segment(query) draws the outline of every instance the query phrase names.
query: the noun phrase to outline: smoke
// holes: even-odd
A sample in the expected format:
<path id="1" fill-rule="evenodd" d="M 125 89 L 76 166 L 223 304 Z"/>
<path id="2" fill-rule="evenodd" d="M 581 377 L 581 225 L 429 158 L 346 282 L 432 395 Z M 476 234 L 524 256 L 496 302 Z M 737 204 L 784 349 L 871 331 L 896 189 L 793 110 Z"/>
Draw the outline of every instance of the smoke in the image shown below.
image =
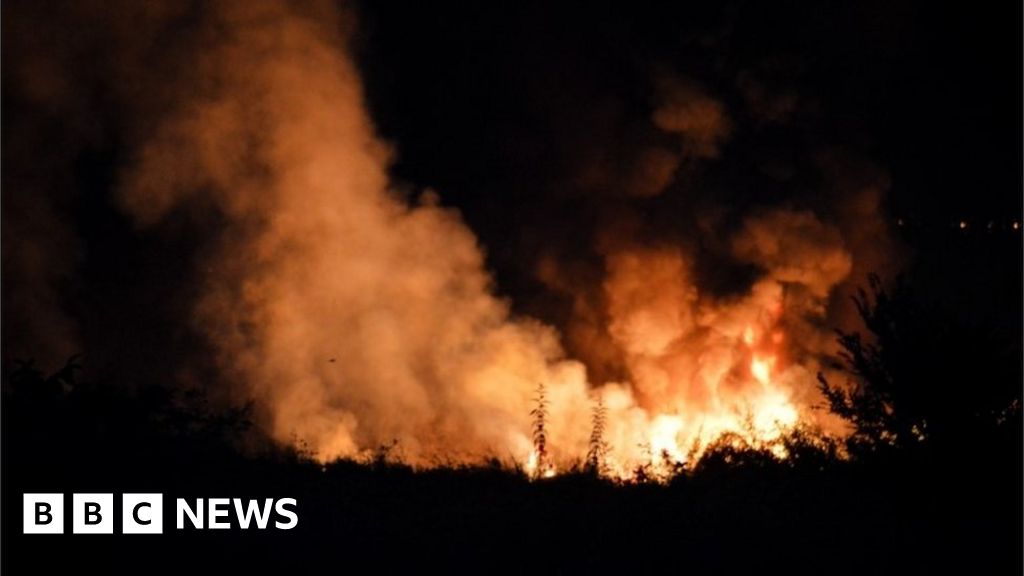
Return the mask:
<path id="1" fill-rule="evenodd" d="M 801 423 L 841 434 L 844 430 L 838 421 L 812 409 L 820 401 L 813 382 L 827 353 L 833 352 L 831 329 L 826 321 L 829 294 L 849 276 L 851 258 L 837 229 L 824 224 L 809 212 L 776 210 L 748 217 L 732 241 L 735 260 L 755 265 L 759 273 L 746 291 L 726 297 L 699 288 L 691 263 L 700 256 L 669 246 L 622 245 L 607 255 L 603 300 L 609 317 L 608 336 L 623 353 L 633 400 L 608 400 L 609 405 L 634 409 L 633 403 L 642 408 L 650 423 L 633 429 L 619 427 L 619 434 L 634 435 L 639 429 L 649 436 L 616 441 L 616 446 L 646 445 L 656 459 L 664 452 L 677 461 L 686 459 L 685 449 L 692 448 L 698 451 L 723 433 L 738 434 L 754 444 L 775 439 L 782 429 Z M 634 461 L 643 458 L 643 453 L 626 452 Z M 622 420 L 611 418 L 613 430 Z"/>
<path id="2" fill-rule="evenodd" d="M 36 189 L 30 194 L 6 197 L 4 207 L 3 240 L 3 273 L 6 279 L 3 296 L 4 320 L 4 359 L 38 359 L 50 363 L 69 358 L 78 351 L 79 339 L 75 325 L 62 310 L 61 288 L 74 269 L 73 232 L 66 227 L 46 199 L 48 191 Z M 15 185 L 9 171 L 5 168 L 4 188 L 9 189 Z M 28 185 L 23 190 L 32 190 Z"/>
<path id="3" fill-rule="evenodd" d="M 585 186 L 623 189 L 629 199 L 603 203 L 601 224 L 593 230 L 591 250 L 597 259 L 581 259 L 577 252 L 550 252 L 539 262 L 538 277 L 547 287 L 568 297 L 571 303 L 565 333 L 570 352 L 583 360 L 611 415 L 608 427 L 619 469 L 641 461 L 687 460 L 724 432 L 734 434 L 755 445 L 769 445 L 785 428 L 799 424 L 842 436 L 846 424 L 823 410 L 815 375 L 834 371 L 827 359 L 838 353 L 833 330 L 856 328 L 856 312 L 848 299 L 871 273 L 890 275 L 897 270 L 901 252 L 890 236 L 882 202 L 889 182 L 884 170 L 841 148 L 816 150 L 809 161 L 774 160 L 757 162 L 762 174 L 733 182 L 784 191 L 772 195 L 724 193 L 709 175 L 736 168 L 735 162 L 719 162 L 735 129 L 726 105 L 696 83 L 657 71 L 648 140 L 660 138 L 658 146 L 620 152 L 618 173 L 606 167 L 600 180 L 586 179 Z M 738 87 L 755 125 L 786 123 L 793 114 L 791 92 L 775 96 L 743 74 Z M 677 152 L 661 154 L 662 147 L 676 147 Z"/>
<path id="4" fill-rule="evenodd" d="M 454 211 L 442 208 L 428 191 L 412 207 L 389 187 L 389 150 L 376 136 L 367 114 L 357 69 L 345 50 L 346 37 L 336 30 L 350 16 L 320 5 L 318 13 L 300 14 L 284 3 L 228 3 L 217 6 L 204 23 L 204 51 L 198 54 L 190 90 L 145 139 L 119 190 L 123 206 L 144 226 L 156 225 L 184 204 L 216 211 L 224 220 L 200 281 L 205 286 L 194 320 L 214 345 L 221 373 L 266 410 L 271 434 L 284 441 L 302 440 L 320 457 L 352 456 L 398 439 L 402 455 L 414 463 L 451 453 L 480 457 L 510 450 L 519 458 L 529 452 L 528 417 L 536 384 L 544 382 L 554 405 L 552 423 L 572 421 L 560 412 L 587 409 L 584 369 L 577 363 L 562 360 L 556 333 L 535 321 L 511 319 L 507 304 L 494 296 L 478 242 Z M 552 442 L 574 443 L 553 423 Z"/>
<path id="5" fill-rule="evenodd" d="M 280 442 L 305 444 L 320 458 L 359 456 L 396 440 L 399 455 L 415 464 L 496 456 L 526 461 L 532 449 L 530 415 L 538 384 L 544 384 L 550 408 L 547 446 L 560 463 L 585 454 L 592 406 L 599 396 L 607 409 L 612 468 L 624 474 L 636 463 L 664 457 L 681 460 L 727 431 L 770 443 L 787 425 L 808 424 L 839 429 L 813 407 L 819 400 L 814 377 L 831 351 L 842 297 L 868 272 L 889 261 L 891 245 L 880 217 L 885 174 L 839 152 L 819 155 L 811 194 L 758 203 L 719 196 L 724 185 L 704 176 L 722 166 L 743 114 L 766 114 L 777 124 L 797 113 L 747 76 L 743 83 L 752 110 L 733 110 L 711 88 L 681 75 L 657 71 L 649 112 L 578 148 L 558 198 L 580 198 L 593 218 L 577 226 L 583 247 L 552 242 L 537 263 L 537 275 L 548 290 L 570 303 L 557 328 L 517 313 L 496 292 L 483 249 L 458 212 L 441 204 L 438 193 L 404 194 L 389 175 L 396 152 L 376 134 L 351 48 L 355 16 L 330 2 L 237 1 L 186 5 L 83 5 L 58 22 L 24 7 L 24 18 L 53 32 L 91 25 L 48 60 L 16 65 L 14 75 L 25 79 L 19 93 L 38 111 L 60 105 L 54 117 L 112 117 L 97 131 L 68 132 L 70 150 L 36 165 L 68 166 L 84 147 L 106 145 L 118 151 L 111 172 L 113 201 L 144 240 L 190 239 L 187 258 L 149 257 L 177 273 L 162 290 L 187 313 L 189 332 L 212 361 L 216 382 L 238 401 L 255 400 L 262 426 Z M 62 352 L 73 345 L 75 329 L 54 295 L 54 277 L 73 274 L 75 231 L 67 217 L 50 215 L 58 199 L 38 207 L 4 203 L 4 273 L 23 278 L 4 300 Z M 763 170 L 788 187 L 800 167 L 781 162 Z M 80 101 L 57 80 L 66 76 L 93 95 Z M 30 227 L 8 226 L 24 210 L 36 215 Z M 32 188 L 24 185 L 17 198 L 30 198 Z M 22 253 L 8 255 L 15 236 Z M 11 171 L 5 154 L 5 189 Z M 556 225 L 542 231 L 557 238 Z"/>
<path id="6" fill-rule="evenodd" d="M 851 256 L 844 248 L 842 237 L 837 229 L 824 225 L 813 213 L 778 210 L 747 219 L 741 233 L 735 237 L 733 244 L 734 253 L 738 260 L 754 264 L 765 270 L 774 281 L 806 288 L 815 299 L 825 298 L 832 288 L 848 276 L 852 267 Z"/>
<path id="7" fill-rule="evenodd" d="M 684 153 L 695 158 L 714 158 L 718 156 L 720 147 L 727 139 L 731 131 L 731 123 L 721 102 L 709 96 L 695 84 L 672 77 L 663 77 L 661 81 L 661 104 L 653 113 L 652 122 L 664 132 L 678 134 L 682 140 Z"/>

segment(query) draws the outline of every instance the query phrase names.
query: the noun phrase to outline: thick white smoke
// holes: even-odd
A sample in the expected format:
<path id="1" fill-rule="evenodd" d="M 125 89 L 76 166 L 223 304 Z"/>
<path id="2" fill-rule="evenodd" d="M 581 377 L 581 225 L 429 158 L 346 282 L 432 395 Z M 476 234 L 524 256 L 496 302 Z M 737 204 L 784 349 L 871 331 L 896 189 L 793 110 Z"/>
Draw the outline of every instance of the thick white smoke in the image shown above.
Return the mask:
<path id="1" fill-rule="evenodd" d="M 535 388 L 543 381 L 552 400 L 552 445 L 579 448 L 588 431 L 579 421 L 589 409 L 582 365 L 562 360 L 556 333 L 534 321 L 510 319 L 507 303 L 493 296 L 479 245 L 456 212 L 440 207 L 430 192 L 412 207 L 388 188 L 388 148 L 378 140 L 366 113 L 359 77 L 336 26 L 346 17 L 323 5 L 317 13 L 298 14 L 286 3 L 233 3 L 220 4 L 205 23 L 211 36 L 198 60 L 195 90 L 158 123 L 121 188 L 123 205 L 144 224 L 156 223 L 184 204 L 216 211 L 224 220 L 217 250 L 208 260 L 196 319 L 215 344 L 226 379 L 238 383 L 240 397 L 250 396 L 266 409 L 272 434 L 283 441 L 302 440 L 320 457 L 352 456 L 397 439 L 399 453 L 412 462 L 424 462 L 434 455 L 525 458 L 530 449 L 529 413 Z"/>

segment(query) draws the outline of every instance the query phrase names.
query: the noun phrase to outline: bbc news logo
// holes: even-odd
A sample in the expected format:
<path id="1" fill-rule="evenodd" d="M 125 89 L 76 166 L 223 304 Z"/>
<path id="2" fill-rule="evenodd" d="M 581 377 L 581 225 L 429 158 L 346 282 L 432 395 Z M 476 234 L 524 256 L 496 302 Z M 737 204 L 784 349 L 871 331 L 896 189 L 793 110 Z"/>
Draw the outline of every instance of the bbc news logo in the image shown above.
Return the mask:
<path id="1" fill-rule="evenodd" d="M 265 529 L 272 528 L 285 530 L 294 529 L 298 525 L 297 502 L 294 498 L 251 500 L 235 498 L 198 498 L 191 502 L 187 499 L 177 498 L 175 502 L 175 529 L 182 530 L 188 525 L 194 529 Z M 72 494 L 71 525 L 73 534 L 114 534 L 114 495 L 95 493 Z M 121 494 L 121 534 L 162 534 L 164 525 L 163 508 L 163 495 L 156 493 Z M 63 534 L 65 526 L 64 495 L 60 493 L 23 494 L 23 534 Z"/>

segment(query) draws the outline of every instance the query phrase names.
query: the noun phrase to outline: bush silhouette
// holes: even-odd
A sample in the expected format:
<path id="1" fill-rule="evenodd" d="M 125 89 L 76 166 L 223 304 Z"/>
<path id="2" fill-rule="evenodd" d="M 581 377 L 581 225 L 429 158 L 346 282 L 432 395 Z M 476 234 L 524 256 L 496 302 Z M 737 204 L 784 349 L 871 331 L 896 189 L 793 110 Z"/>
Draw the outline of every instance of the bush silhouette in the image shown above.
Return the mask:
<path id="1" fill-rule="evenodd" d="M 841 365 L 851 377 L 847 383 L 833 383 L 819 373 L 819 383 L 832 411 L 850 421 L 855 427 L 850 446 L 860 449 L 884 446 L 905 447 L 924 442 L 951 444 L 968 441 L 991 434 L 993 428 L 1019 421 L 1021 371 L 1019 342 L 1001 338 L 989 328 L 959 319 L 933 306 L 923 306 L 902 281 L 891 292 L 887 291 L 877 276 L 870 276 L 868 290 L 860 289 L 854 301 L 867 333 L 838 332 L 838 340 L 841 347 Z"/>

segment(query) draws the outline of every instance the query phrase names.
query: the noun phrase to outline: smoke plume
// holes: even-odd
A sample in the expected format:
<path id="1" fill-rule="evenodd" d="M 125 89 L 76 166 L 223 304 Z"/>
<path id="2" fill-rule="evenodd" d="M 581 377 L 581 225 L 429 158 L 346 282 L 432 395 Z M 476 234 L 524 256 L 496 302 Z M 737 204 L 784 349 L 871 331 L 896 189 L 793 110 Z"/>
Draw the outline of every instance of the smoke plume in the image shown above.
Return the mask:
<path id="1" fill-rule="evenodd" d="M 860 277 L 888 260 L 890 251 L 880 213 L 886 178 L 840 152 L 816 156 L 821 177 L 805 200 L 731 204 L 698 177 L 728 154 L 739 116 L 765 114 L 778 123 L 795 113 L 745 75 L 751 110 L 735 110 L 698 81 L 660 70 L 654 76 L 650 114 L 579 149 L 560 195 L 580 200 L 591 216 L 572 249 L 554 240 L 534 265 L 544 287 L 570 304 L 555 326 L 514 312 L 510 302 L 497 296 L 483 248 L 460 214 L 441 203 L 445 190 L 408 193 L 389 176 L 396 152 L 376 134 L 350 43 L 358 22 L 331 2 L 235 1 L 188 5 L 78 4 L 64 22 L 20 6 L 14 17 L 53 34 L 86 23 L 83 34 L 44 52 L 52 57 L 13 66 L 19 94 L 35 111 L 57 107 L 56 115 L 111 118 L 93 133 L 88 125 L 67 135 L 73 144 L 45 165 L 68 166 L 89 145 L 115 150 L 110 177 L 113 202 L 142 238 L 157 245 L 189 238 L 186 258 L 154 258 L 171 272 L 150 272 L 174 306 L 146 299 L 169 316 L 184 310 L 188 335 L 210 360 L 215 383 L 237 401 L 254 400 L 264 430 L 283 443 L 304 443 L 318 458 L 356 457 L 397 440 L 398 454 L 416 465 L 497 457 L 527 462 L 532 451 L 530 415 L 542 383 L 549 403 L 548 440 L 553 461 L 564 463 L 585 454 L 592 409 L 599 397 L 608 411 L 609 466 L 623 474 L 643 461 L 684 460 L 725 432 L 756 442 L 770 442 L 792 425 L 838 426 L 812 407 L 819 401 L 814 377 L 831 351 L 840 302 Z M 5 299 L 5 310 L 17 310 L 27 325 L 48 325 L 55 341 L 74 341 L 75 327 L 56 301 L 53 275 L 73 275 L 74 226 L 43 235 L 58 200 L 31 207 L 32 185 L 55 191 L 60 185 L 37 175 L 4 208 L 4 274 L 17 273 L 21 287 Z M 757 166 L 784 181 L 797 169 L 783 161 Z M 9 226 L 23 210 L 35 214 L 31 225 Z M 80 102 L 60 80 L 68 77 L 86 94 Z M 21 33 L 10 45 L 25 52 L 33 35 Z M 182 370 L 181 379 L 193 380 L 207 373 Z M 5 154 L 5 189 L 13 183 Z M 7 252 L 17 234 L 20 254 Z M 75 344 L 53 344 L 62 353 Z"/>

